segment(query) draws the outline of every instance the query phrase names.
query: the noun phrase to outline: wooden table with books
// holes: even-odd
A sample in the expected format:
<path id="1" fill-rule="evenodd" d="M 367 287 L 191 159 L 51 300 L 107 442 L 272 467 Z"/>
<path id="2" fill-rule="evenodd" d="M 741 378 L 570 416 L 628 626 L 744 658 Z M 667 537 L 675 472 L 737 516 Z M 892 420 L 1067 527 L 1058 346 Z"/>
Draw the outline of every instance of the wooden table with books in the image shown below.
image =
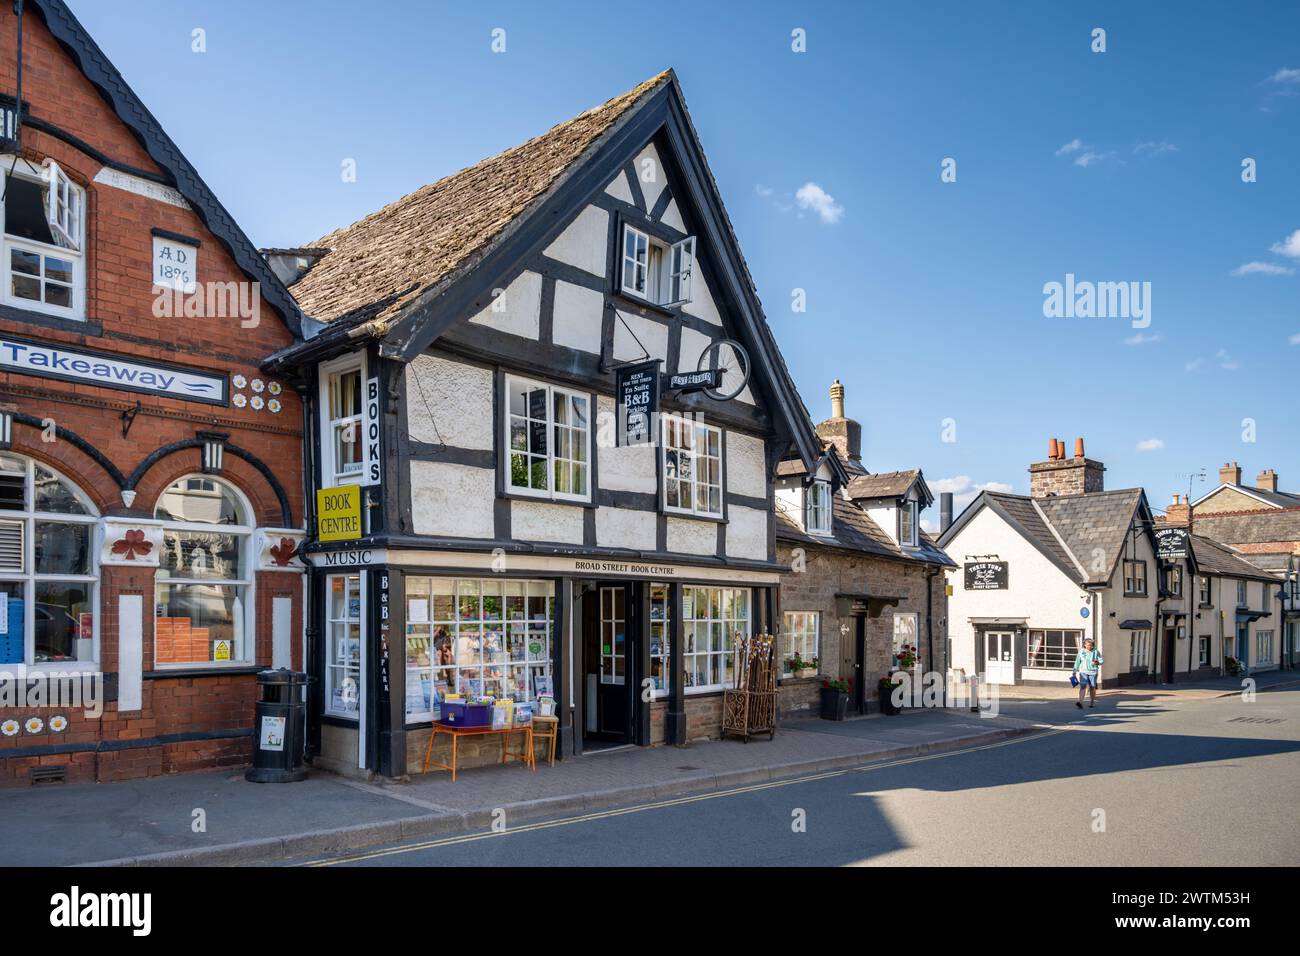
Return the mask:
<path id="1" fill-rule="evenodd" d="M 423 772 L 427 773 L 430 766 L 451 771 L 453 783 L 457 776 L 458 742 L 461 736 L 501 735 L 502 744 L 501 765 L 509 759 L 519 760 L 531 769 L 536 770 L 533 747 L 532 721 L 524 724 L 514 724 L 498 727 L 487 725 L 467 727 L 434 722 L 426 750 Z M 451 736 L 451 763 L 447 764 L 430 760 L 435 739 L 441 734 Z M 509 736 L 517 732 L 523 734 L 525 746 L 521 753 L 509 750 Z"/>

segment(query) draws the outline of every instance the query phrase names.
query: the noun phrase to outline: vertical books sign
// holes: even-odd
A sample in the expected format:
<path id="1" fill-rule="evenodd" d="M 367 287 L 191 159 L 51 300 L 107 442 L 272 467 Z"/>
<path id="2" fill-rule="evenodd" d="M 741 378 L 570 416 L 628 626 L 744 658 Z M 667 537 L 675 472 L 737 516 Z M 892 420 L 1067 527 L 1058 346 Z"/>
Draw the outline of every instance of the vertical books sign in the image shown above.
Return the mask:
<path id="1" fill-rule="evenodd" d="M 366 486 L 381 484 L 382 474 L 382 458 L 380 434 L 380 384 L 378 376 L 366 379 L 362 421 L 364 450 L 362 475 L 359 484 Z"/>
<path id="2" fill-rule="evenodd" d="M 647 444 L 654 441 L 654 420 L 658 410 L 660 377 L 658 359 L 617 369 L 617 424 L 616 445 L 627 446 Z"/>

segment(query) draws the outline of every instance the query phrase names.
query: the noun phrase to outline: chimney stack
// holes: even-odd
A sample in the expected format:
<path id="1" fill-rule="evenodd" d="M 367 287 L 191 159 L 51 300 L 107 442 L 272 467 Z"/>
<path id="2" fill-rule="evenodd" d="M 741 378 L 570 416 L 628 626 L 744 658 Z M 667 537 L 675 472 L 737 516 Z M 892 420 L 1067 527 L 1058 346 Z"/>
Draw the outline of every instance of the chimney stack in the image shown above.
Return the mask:
<path id="1" fill-rule="evenodd" d="M 835 446 L 842 460 L 861 466 L 861 425 L 856 421 L 845 416 L 845 388 L 837 378 L 831 386 L 830 393 L 832 408 L 832 417 L 816 425 L 816 432 L 822 440 Z"/>
<path id="2" fill-rule="evenodd" d="M 1276 493 L 1278 490 L 1278 477 L 1276 471 L 1272 469 L 1267 469 L 1259 472 L 1256 481 L 1256 487 L 1258 490 Z"/>
<path id="3" fill-rule="evenodd" d="M 1238 463 L 1234 461 L 1226 464 L 1219 469 L 1220 484 L 1241 485 L 1242 472 Z"/>
<path id="4" fill-rule="evenodd" d="M 833 383 L 830 389 L 830 393 L 832 408 L 832 418 L 844 418 L 844 399 L 845 391 L 841 382 L 837 378 Z"/>
<path id="5" fill-rule="evenodd" d="M 1101 462 L 1086 458 L 1084 440 L 1080 436 L 1075 443 L 1075 454 L 1073 458 L 1066 458 L 1066 447 L 1060 439 L 1052 438 L 1049 444 L 1049 456 L 1047 461 L 1031 464 L 1029 468 L 1031 496 L 1037 498 L 1100 492 L 1104 490 L 1104 475 L 1105 467 Z"/>
<path id="6" fill-rule="evenodd" d="M 1182 495 L 1174 494 L 1172 504 L 1166 508 L 1166 524 L 1173 526 L 1190 526 L 1190 503 L 1182 500 Z"/>
<path id="7" fill-rule="evenodd" d="M 945 532 L 951 524 L 953 519 L 953 493 L 949 492 L 941 492 L 940 497 L 940 533 Z"/>

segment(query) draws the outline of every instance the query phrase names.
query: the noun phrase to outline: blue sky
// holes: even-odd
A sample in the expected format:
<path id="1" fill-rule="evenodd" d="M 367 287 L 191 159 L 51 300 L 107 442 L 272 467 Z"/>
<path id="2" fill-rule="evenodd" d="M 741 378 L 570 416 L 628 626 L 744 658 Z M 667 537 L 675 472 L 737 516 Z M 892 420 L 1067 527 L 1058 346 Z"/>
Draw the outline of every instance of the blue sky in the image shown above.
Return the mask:
<path id="1" fill-rule="evenodd" d="M 872 471 L 921 466 L 934 487 L 970 492 L 983 483 L 1027 492 L 1027 464 L 1045 457 L 1049 437 L 1086 437 L 1088 454 L 1107 463 L 1107 487 L 1144 486 L 1159 509 L 1203 467 L 1210 477 L 1193 494 L 1212 489 L 1223 461 L 1239 460 L 1249 483 L 1261 468 L 1276 468 L 1284 490 L 1300 490 L 1295 371 L 1300 355 L 1300 8 L 1293 4 L 1125 3 L 722 3 L 641 7 L 632 21 L 606 3 L 248 2 L 72 1 L 71 6 L 258 245 L 301 245 L 422 185 L 536 134 L 671 65 L 676 71 L 778 340 L 815 420 L 829 413 L 827 387 L 838 375 L 865 433 L 865 462 Z M 1136 330 L 1127 318 L 1045 318 L 1043 286 L 1069 274 L 1084 282 L 1150 282 L 1150 327 Z M 491 53 L 491 30 L 505 29 L 506 53 Z M 939 180 L 944 158 L 956 160 L 956 182 Z M 206 30 L 206 53 L 191 52 L 193 29 Z M 796 287 L 807 290 L 807 312 L 789 307 Z M 1257 163 L 1257 182 L 1242 183 L 1242 160 Z M 806 30 L 806 53 L 790 50 L 795 28 Z M 342 182 L 341 163 L 357 162 L 357 182 Z M 1093 53 L 1092 30 L 1105 29 L 1106 51 Z M 955 420 L 956 442 L 943 442 L 943 420 Z M 1243 419 L 1254 420 L 1254 441 L 1243 441 Z"/>

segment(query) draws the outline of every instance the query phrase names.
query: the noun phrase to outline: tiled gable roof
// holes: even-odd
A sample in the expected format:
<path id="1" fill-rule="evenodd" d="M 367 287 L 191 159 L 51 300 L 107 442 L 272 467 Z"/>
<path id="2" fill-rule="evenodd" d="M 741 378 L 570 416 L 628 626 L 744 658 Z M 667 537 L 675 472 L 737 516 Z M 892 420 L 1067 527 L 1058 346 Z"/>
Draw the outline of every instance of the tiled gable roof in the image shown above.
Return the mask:
<path id="1" fill-rule="evenodd" d="M 1066 546 L 1084 569 L 1086 582 L 1097 583 L 1108 581 L 1121 554 L 1136 510 L 1144 495 L 1140 488 L 1034 499 Z"/>
<path id="2" fill-rule="evenodd" d="M 778 508 L 776 512 L 776 535 L 779 540 L 842 549 L 885 558 L 956 566 L 928 534 L 920 532 L 918 548 L 902 548 L 891 539 L 861 507 L 837 494 L 832 497 L 832 535 L 814 535 L 803 530 L 796 520 Z"/>
<path id="3" fill-rule="evenodd" d="M 911 470 L 859 475 L 851 480 L 847 487 L 848 494 L 855 499 L 882 498 L 895 498 L 904 496 L 922 472 L 918 469 Z"/>
<path id="4" fill-rule="evenodd" d="M 394 317 L 419 296 L 474 261 L 524 213 L 543 200 L 592 146 L 640 100 L 671 80 L 671 71 L 665 71 L 612 99 L 569 120 L 528 141 L 417 190 L 354 223 L 307 245 L 330 249 L 294 287 L 294 295 L 304 312 L 319 320 L 383 320 Z"/>
<path id="5" fill-rule="evenodd" d="M 1204 573 L 1258 579 L 1273 580 L 1274 577 L 1248 561 L 1241 553 L 1202 535 L 1193 533 L 1191 536 L 1193 552 L 1198 569 Z"/>

